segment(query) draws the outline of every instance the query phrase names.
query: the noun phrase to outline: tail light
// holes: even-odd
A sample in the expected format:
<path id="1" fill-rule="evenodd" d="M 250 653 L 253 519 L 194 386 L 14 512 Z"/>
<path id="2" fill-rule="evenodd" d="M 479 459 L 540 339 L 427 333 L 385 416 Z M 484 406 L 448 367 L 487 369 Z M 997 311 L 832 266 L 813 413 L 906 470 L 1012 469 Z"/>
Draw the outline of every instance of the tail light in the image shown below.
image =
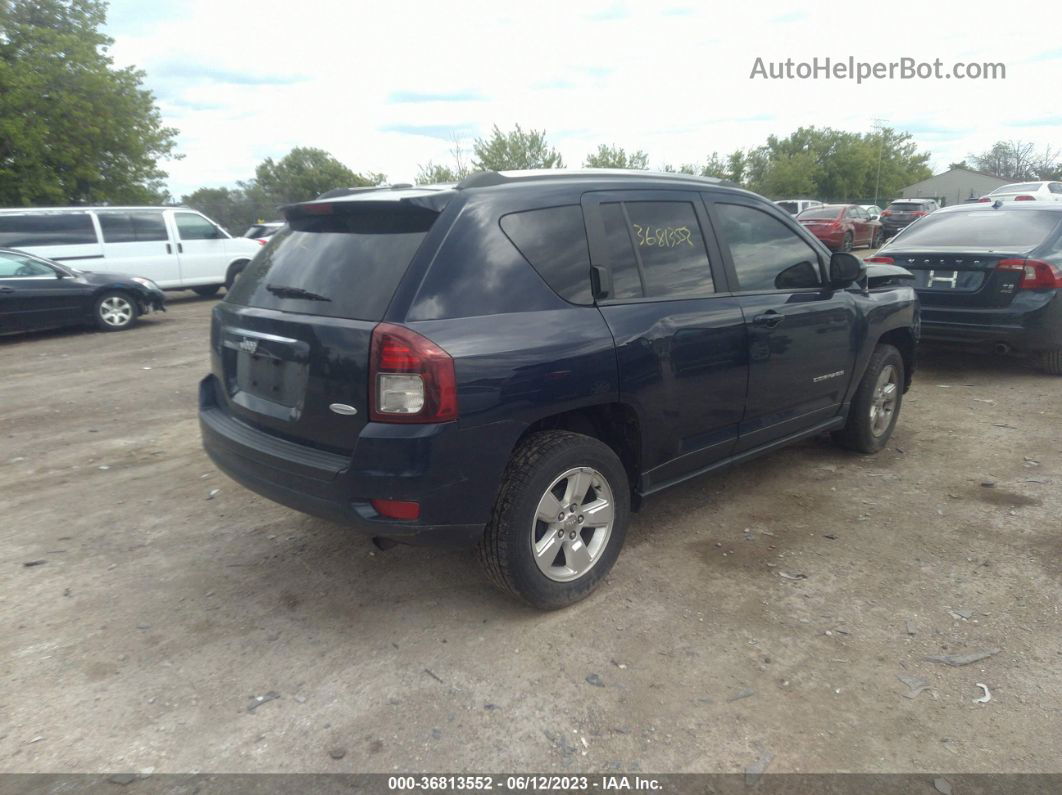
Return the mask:
<path id="1" fill-rule="evenodd" d="M 1022 289 L 1049 288 L 1062 288 L 1062 268 L 1041 260 L 1015 258 L 1002 260 L 997 263 L 997 269 L 1017 271 L 1021 272 L 1021 280 L 1018 286 Z"/>
<path id="2" fill-rule="evenodd" d="M 978 203 L 989 203 L 993 201 L 994 200 L 987 196 L 984 196 L 979 199 L 978 198 Z"/>
<path id="3" fill-rule="evenodd" d="M 265 238 L 259 238 L 261 239 L 256 239 L 259 244 L 263 246 L 266 245 L 267 241 Z"/>
<path id="4" fill-rule="evenodd" d="M 1036 197 L 1029 195 L 1019 195 L 1014 197 L 1014 201 L 1032 201 L 1036 200 Z"/>
<path id="5" fill-rule="evenodd" d="M 371 343 L 369 380 L 370 386 L 370 417 L 372 421 L 395 423 L 433 423 L 455 420 L 458 416 L 456 381 L 454 362 L 449 354 L 426 338 L 402 326 L 380 322 L 373 331 Z"/>
<path id="6" fill-rule="evenodd" d="M 913 217 L 922 217 L 927 215 L 927 211 L 914 211 L 912 214 Z"/>
<path id="7" fill-rule="evenodd" d="M 894 264 L 895 262 L 893 258 L 888 256 L 874 256 L 863 259 L 865 263 Z"/>
<path id="8" fill-rule="evenodd" d="M 420 512 L 420 506 L 418 502 L 383 499 L 371 499 L 370 503 L 375 511 L 385 518 L 400 520 L 414 520 L 419 518 Z"/>

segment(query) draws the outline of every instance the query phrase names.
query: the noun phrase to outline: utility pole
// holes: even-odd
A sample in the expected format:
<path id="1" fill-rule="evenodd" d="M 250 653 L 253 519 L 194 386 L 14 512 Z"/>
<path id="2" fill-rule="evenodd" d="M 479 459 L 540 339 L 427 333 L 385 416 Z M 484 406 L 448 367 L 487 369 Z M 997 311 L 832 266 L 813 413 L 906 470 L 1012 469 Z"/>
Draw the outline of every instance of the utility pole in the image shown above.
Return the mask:
<path id="1" fill-rule="evenodd" d="M 879 151 L 875 184 L 874 204 L 880 207 L 879 197 L 880 175 L 884 141 L 884 124 L 889 120 L 880 118 L 874 119 L 874 128 L 879 134 Z"/>

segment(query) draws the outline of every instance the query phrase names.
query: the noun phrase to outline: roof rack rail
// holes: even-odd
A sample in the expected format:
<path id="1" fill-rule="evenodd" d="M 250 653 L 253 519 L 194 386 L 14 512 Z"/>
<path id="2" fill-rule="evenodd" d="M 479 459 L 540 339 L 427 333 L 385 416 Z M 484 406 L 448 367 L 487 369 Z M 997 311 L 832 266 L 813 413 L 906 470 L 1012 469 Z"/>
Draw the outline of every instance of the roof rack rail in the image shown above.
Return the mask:
<path id="1" fill-rule="evenodd" d="M 488 187 L 519 182 L 597 178 L 628 178 L 649 177 L 689 181 L 693 180 L 718 185 L 740 187 L 729 180 L 676 172 L 659 172 L 622 169 L 537 169 L 518 171 L 481 171 L 473 173 L 458 182 L 456 186 L 458 190 L 473 188 Z"/>
<path id="2" fill-rule="evenodd" d="M 414 186 L 409 183 L 395 183 L 391 184 L 364 187 L 344 188 L 336 188 L 328 191 L 318 196 L 316 200 L 321 200 L 351 195 L 360 193 L 383 190 L 412 188 Z"/>

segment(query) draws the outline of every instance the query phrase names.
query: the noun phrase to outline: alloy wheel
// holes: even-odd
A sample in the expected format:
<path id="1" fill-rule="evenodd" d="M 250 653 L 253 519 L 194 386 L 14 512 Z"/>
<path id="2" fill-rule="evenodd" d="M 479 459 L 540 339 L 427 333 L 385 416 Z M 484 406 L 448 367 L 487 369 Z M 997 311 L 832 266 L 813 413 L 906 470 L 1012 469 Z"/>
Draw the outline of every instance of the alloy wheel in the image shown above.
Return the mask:
<path id="1" fill-rule="evenodd" d="M 114 295 L 108 297 L 100 303 L 99 312 L 101 318 L 108 326 L 119 328 L 129 324 L 134 316 L 134 307 L 130 301 L 120 296 Z"/>
<path id="2" fill-rule="evenodd" d="M 897 398 L 899 393 L 898 374 L 897 368 L 890 364 L 883 368 L 876 381 L 870 406 L 870 427 L 872 434 L 876 437 L 882 436 L 890 427 L 896 408 Z"/>
<path id="3" fill-rule="evenodd" d="M 598 471 L 588 467 L 577 467 L 564 472 L 552 482 L 540 499 L 532 522 L 530 539 L 533 556 L 540 571 L 549 579 L 558 582 L 569 582 L 586 574 L 601 558 L 612 531 L 615 515 L 615 506 L 613 492 L 605 477 Z"/>

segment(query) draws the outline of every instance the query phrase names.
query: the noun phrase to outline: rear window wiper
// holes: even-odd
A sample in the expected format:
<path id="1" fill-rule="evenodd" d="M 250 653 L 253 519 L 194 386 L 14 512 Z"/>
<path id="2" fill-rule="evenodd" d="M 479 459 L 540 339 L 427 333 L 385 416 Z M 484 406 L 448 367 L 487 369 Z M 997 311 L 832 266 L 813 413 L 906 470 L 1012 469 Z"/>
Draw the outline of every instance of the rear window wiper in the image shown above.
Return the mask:
<path id="1" fill-rule="evenodd" d="M 267 284 L 266 289 L 270 292 L 281 297 L 330 302 L 331 299 L 322 295 L 308 291 L 302 288 L 289 286 Z"/>

